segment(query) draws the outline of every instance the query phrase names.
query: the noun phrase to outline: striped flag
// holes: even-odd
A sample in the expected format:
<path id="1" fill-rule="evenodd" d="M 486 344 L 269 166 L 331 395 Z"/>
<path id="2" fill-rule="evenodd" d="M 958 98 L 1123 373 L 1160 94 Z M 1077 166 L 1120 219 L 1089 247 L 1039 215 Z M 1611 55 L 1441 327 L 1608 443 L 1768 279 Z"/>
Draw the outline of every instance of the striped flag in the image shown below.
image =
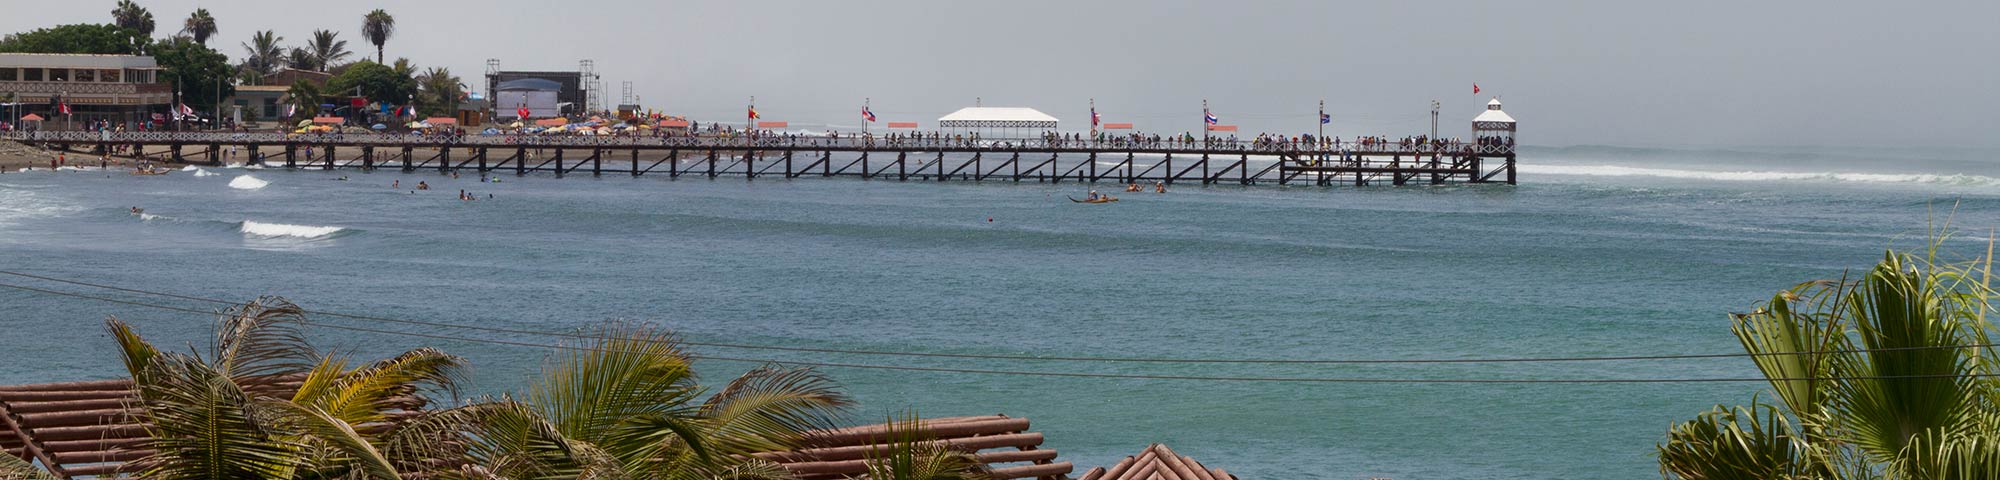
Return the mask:
<path id="1" fill-rule="evenodd" d="M 1220 119 L 1205 109 L 1204 111 L 1205 123 L 1208 125 L 1217 125 Z"/>
<path id="2" fill-rule="evenodd" d="M 862 116 L 866 121 L 871 123 L 876 122 L 877 118 L 870 110 L 868 106 L 864 106 L 861 112 Z"/>

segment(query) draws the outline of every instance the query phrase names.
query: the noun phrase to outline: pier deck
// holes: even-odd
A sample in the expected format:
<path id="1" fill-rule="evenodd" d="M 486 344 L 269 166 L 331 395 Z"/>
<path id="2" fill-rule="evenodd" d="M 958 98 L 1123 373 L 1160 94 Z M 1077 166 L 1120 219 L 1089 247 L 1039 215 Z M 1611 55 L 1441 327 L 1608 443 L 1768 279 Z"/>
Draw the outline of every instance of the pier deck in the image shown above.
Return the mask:
<path id="1" fill-rule="evenodd" d="M 484 135 L 432 136 L 385 134 L 325 134 L 45 131 L 0 133 L 2 139 L 94 154 L 118 147 L 132 155 L 165 162 L 221 165 L 224 151 L 235 146 L 242 160 L 287 168 L 421 171 L 572 175 L 581 173 L 745 178 L 856 177 L 866 179 L 991 181 L 1220 183 L 1289 185 L 1495 183 L 1516 184 L 1516 158 L 1513 146 L 1458 143 L 1297 145 L 1215 141 L 1130 143 L 1028 139 L 987 139 L 974 142 L 802 137 L 758 138 L 613 136 L 609 137 Z"/>

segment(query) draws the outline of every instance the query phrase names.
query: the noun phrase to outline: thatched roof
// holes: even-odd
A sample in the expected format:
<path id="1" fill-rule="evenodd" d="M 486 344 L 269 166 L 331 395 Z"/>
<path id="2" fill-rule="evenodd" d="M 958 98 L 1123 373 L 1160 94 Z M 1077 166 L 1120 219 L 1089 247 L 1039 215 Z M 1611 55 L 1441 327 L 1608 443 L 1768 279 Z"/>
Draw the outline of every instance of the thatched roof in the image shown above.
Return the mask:
<path id="1" fill-rule="evenodd" d="M 1137 455 L 1127 457 L 1111 468 L 1097 467 L 1084 473 L 1078 480 L 1234 480 L 1237 478 L 1220 469 L 1210 469 L 1189 457 L 1180 455 L 1161 444 L 1153 444 Z"/>

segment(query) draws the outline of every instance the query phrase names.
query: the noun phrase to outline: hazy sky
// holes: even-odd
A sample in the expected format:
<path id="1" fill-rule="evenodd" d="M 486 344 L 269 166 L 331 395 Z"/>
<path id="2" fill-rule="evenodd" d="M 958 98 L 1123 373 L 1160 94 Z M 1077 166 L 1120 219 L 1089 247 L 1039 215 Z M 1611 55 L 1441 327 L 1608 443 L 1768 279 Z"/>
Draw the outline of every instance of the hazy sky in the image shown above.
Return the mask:
<path id="1" fill-rule="evenodd" d="M 596 59 L 610 105 L 619 101 L 621 82 L 630 81 L 645 105 L 702 120 L 741 121 L 748 97 L 755 95 L 766 119 L 859 128 L 858 105 L 868 96 L 882 121 L 918 121 L 930 128 L 938 117 L 983 97 L 985 106 L 1032 106 L 1063 119 L 1066 130 L 1084 129 L 1091 97 L 1108 122 L 1133 122 L 1146 131 L 1175 132 L 1199 129 L 1202 98 L 1224 122 L 1251 131 L 1312 132 L 1319 99 L 1336 118 L 1328 133 L 1404 135 L 1428 131 L 1428 103 L 1442 101 L 1444 135 L 1466 135 L 1469 119 L 1495 94 L 1521 123 L 1522 140 L 1531 144 L 1880 145 L 1917 142 L 2000 146 L 2000 2 L 1620 2 L 1610 1 L 1326 2 L 1114 1 L 896 2 L 393 1 L 143 0 L 160 21 L 160 35 L 173 32 L 198 3 L 212 11 L 221 32 L 210 42 L 238 60 L 252 31 L 270 29 L 299 44 L 316 28 L 335 28 L 358 54 L 374 52 L 358 35 L 363 13 L 384 7 L 399 20 L 387 54 L 477 78 L 489 57 L 510 69 L 572 69 L 581 58 Z M 115 0 L 7 1 L 0 31 L 15 32 L 62 23 L 107 22 Z"/>

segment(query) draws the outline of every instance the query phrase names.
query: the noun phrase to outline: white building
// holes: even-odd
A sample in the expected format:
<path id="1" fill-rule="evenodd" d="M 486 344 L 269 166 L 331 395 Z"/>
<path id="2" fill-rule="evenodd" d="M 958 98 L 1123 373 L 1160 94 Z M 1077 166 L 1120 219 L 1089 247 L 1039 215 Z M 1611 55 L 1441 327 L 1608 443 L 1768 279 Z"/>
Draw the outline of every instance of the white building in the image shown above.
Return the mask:
<path id="1" fill-rule="evenodd" d="M 50 127 L 65 124 L 63 117 L 54 111 L 58 97 L 71 107 L 72 115 L 68 123 L 77 124 L 99 119 L 122 123 L 145 121 L 155 113 L 166 113 L 172 100 L 171 87 L 158 82 L 159 65 L 149 56 L 115 55 L 0 53 L 0 93 L 11 93 L 20 105 L 9 113 L 9 122 L 31 112 L 47 118 Z"/>

